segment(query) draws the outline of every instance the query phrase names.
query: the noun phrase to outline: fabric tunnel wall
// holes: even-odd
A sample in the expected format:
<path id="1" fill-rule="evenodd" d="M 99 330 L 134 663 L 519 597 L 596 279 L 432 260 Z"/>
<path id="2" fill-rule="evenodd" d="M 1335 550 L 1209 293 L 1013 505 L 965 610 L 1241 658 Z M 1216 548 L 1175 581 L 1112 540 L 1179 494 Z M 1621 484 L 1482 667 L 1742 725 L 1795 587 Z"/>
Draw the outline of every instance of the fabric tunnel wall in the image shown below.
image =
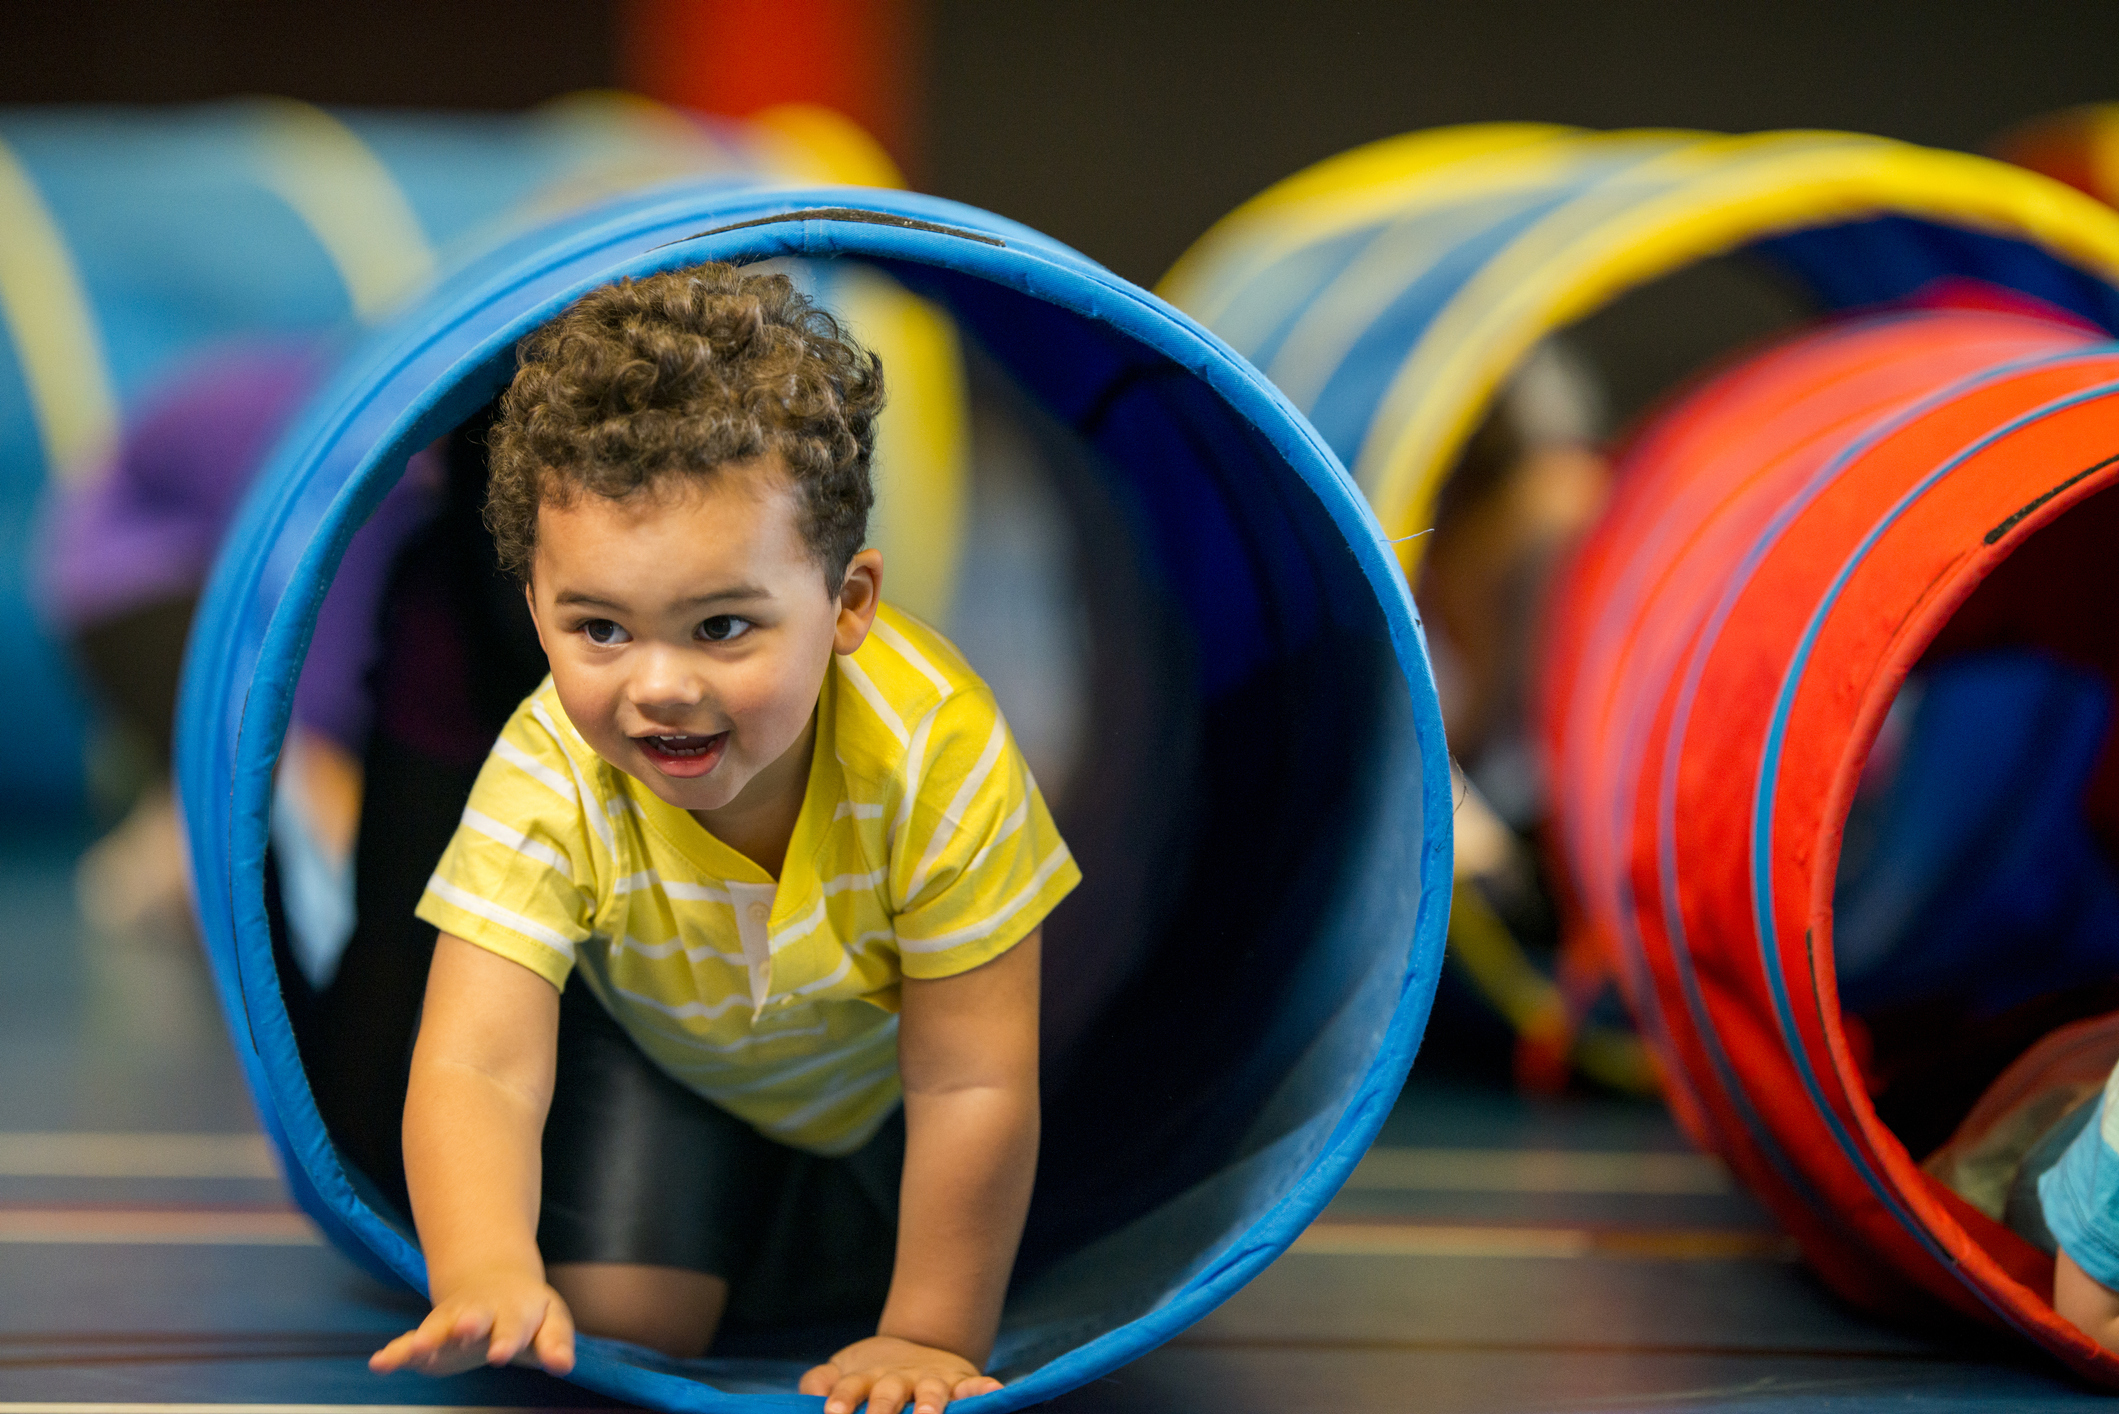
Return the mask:
<path id="1" fill-rule="evenodd" d="M 1844 132 L 1591 131 L 1535 124 L 1486 124 L 1418 132 L 1357 148 L 1284 179 L 1221 219 L 1166 274 L 1158 289 L 1222 336 L 1276 382 L 1346 462 L 1383 523 L 1423 607 L 1452 749 L 1468 781 L 1458 815 L 1459 872 L 1443 1030 L 1468 1051 L 1510 1048 L 1519 1082 L 1553 1089 L 1577 1071 L 1619 1088 L 1654 1091 L 1655 1068 L 1606 991 L 1605 963 L 1570 946 L 1536 838 L 1566 783 L 1552 776 L 1535 732 L 1536 651 L 1556 566 L 1611 493 L 1611 402 L 1652 409 L 1671 387 L 1763 337 L 1843 311 L 1896 301 L 2016 304 L 2119 330 L 2119 220 L 2111 209 L 2050 179 L 1992 160 Z M 1613 369 L 1640 382 L 1631 401 L 1614 397 Z"/>
<path id="2" fill-rule="evenodd" d="M 2119 981 L 2119 928 L 2106 910 L 2109 706 L 2119 650 L 2109 609 L 2119 467 L 2119 350 L 2072 325 L 1987 311 L 1920 311 L 1852 318 L 1786 340 L 1705 384 L 1643 429 L 1621 459 L 1614 501 L 1559 585 L 1544 672 L 1544 739 L 1554 765 L 1558 842 L 1579 908 L 1575 925 L 1613 958 L 1684 1123 L 1763 1197 L 1835 1290 L 1875 1310 L 1932 1313 L 1939 1306 L 2016 1331 L 2101 1383 L 2119 1383 L 2119 1362 L 2051 1311 L 2052 1257 L 1938 1179 L 1932 1158 L 1998 1075 L 2072 1034 L 2057 1028 L 2113 1010 Z"/>
<path id="3" fill-rule="evenodd" d="M 2005 163 L 1857 134 L 1779 131 L 1737 136 L 1665 130 L 1595 132 L 1538 124 L 1483 124 L 1423 131 L 1353 149 L 1279 182 L 1216 223 L 1164 276 L 1158 291 L 1214 330 L 1275 380 L 1347 463 L 1393 538 L 1422 531 L 1461 447 L 1503 382 L 1538 341 L 1639 286 L 1716 254 L 1753 252 L 1829 310 L 1904 297 L 1943 277 L 1972 277 L 2025 293 L 2108 328 L 2119 328 L 2119 215 L 2079 192 Z M 1399 552 L 1410 569 L 1426 548 L 1408 539 Z"/>
<path id="4" fill-rule="evenodd" d="M 422 1290 L 423 1263 L 356 1102 L 332 1082 L 335 1047 L 377 1044 L 321 1025 L 288 954 L 283 862 L 274 841 L 275 771 L 308 647 L 343 557 L 425 447 L 457 448 L 513 372 L 516 341 L 589 287 L 708 259 L 877 270 L 948 313 L 973 374 L 1065 533 L 1067 642 L 1079 644 L 1077 681 L 1035 680 L 1081 698 L 1080 767 L 1046 788 L 1087 881 L 1047 923 L 1043 1147 L 1036 1193 L 992 1368 L 1010 1381 L 984 1408 L 1027 1406 L 1105 1373 L 1191 1323 L 1278 1255 L 1336 1190 L 1376 1132 L 1412 1059 L 1432 995 L 1449 903 L 1450 779 L 1421 634 L 1390 552 L 1329 449 L 1256 370 L 1175 310 L 1035 232 L 953 203 L 847 187 L 783 192 L 704 183 L 628 198 L 525 237 L 458 274 L 370 339 L 303 415 L 243 512 L 208 588 L 186 664 L 177 762 L 205 936 L 237 1049 L 299 1201 L 342 1250 Z M 801 1354 L 765 1331 L 739 1354 L 685 1364 L 588 1339 L 572 1378 L 606 1393 L 669 1409 L 731 1410 L 790 1400 Z M 423 600 L 426 627 L 476 640 L 497 684 L 543 667 L 505 659 L 504 635 L 475 633 L 486 589 L 440 587 Z M 415 1007 L 424 955 L 365 974 L 389 995 L 363 1003 L 364 1016 Z M 420 675 L 421 702 L 445 717 L 499 691 Z M 985 598 L 992 560 L 972 542 L 957 597 Z M 387 863 L 394 844 L 363 819 L 358 868 Z M 454 559 L 408 552 L 391 592 Z M 1007 674 L 1041 667 L 983 659 L 960 638 L 1006 703 Z M 356 886 L 364 926 L 377 897 Z M 428 771 L 393 793 L 435 788 Z"/>
<path id="5" fill-rule="evenodd" d="M 44 617 L 72 620 L 107 610 L 114 586 L 82 605 L 40 603 L 30 560 L 42 502 L 94 489 L 127 426 L 200 360 L 275 344 L 285 363 L 294 350 L 338 348 L 449 271 L 514 234 L 596 201 L 661 182 L 710 175 L 759 181 L 897 184 L 888 159 L 865 134 L 822 110 L 791 107 L 741 122 L 705 118 L 619 93 L 579 93 L 512 116 L 329 110 L 293 100 L 263 98 L 170 108 L 0 107 L 0 606 L 0 657 L 16 684 L 10 732 L 0 743 L 0 809 L 77 808 L 84 790 L 81 693 Z M 182 587 L 195 595 L 205 563 Z"/>

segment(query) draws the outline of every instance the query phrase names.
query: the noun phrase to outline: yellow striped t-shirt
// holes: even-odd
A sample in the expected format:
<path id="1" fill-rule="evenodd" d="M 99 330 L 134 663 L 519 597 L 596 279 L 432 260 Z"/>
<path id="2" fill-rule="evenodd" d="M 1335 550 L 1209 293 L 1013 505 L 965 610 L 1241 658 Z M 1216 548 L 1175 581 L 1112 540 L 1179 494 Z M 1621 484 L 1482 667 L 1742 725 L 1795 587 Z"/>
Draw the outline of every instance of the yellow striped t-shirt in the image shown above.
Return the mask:
<path id="1" fill-rule="evenodd" d="M 775 1140 L 824 1155 L 851 1152 L 873 1133 L 900 1100 L 895 1028 L 900 979 L 954 976 L 1000 955 L 1034 929 L 1080 877 L 989 690 L 951 645 L 930 627 L 885 605 L 864 645 L 826 673 L 806 793 L 778 880 L 594 752 L 567 719 L 549 679 L 513 713 L 480 773 L 459 826 L 417 908 L 421 919 L 521 964 L 561 988 L 573 970 L 663 1070 Z"/>

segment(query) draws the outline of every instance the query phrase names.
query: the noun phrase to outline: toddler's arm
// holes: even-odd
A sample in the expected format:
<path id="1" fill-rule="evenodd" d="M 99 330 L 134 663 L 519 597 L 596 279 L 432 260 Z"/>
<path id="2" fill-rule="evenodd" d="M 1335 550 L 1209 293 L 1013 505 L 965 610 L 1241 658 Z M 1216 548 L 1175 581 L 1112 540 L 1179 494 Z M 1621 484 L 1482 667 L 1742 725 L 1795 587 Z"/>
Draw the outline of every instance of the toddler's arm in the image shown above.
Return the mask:
<path id="1" fill-rule="evenodd" d="M 896 1261 L 891 1289 L 876 1336 L 848 1347 L 803 1377 L 802 1393 L 828 1395 L 827 1414 L 849 1414 L 865 1397 L 871 1414 L 894 1414 L 909 1402 L 922 1414 L 938 1414 L 950 1400 L 996 1390 L 1000 1383 L 979 1373 L 991 1349 L 1031 1194 L 1039 1137 L 1038 1052 L 1040 929 L 991 962 L 952 978 L 903 981 L 899 1043 L 907 1132 Z"/>
<path id="2" fill-rule="evenodd" d="M 2097 1282 L 2062 1250 L 2056 1256 L 2053 1304 L 2057 1313 L 2109 1350 L 2119 1352 L 2119 1294 Z"/>
<path id="3" fill-rule="evenodd" d="M 418 1328 L 391 1341 L 369 1361 L 379 1373 L 409 1367 L 439 1376 L 485 1363 L 502 1364 L 528 1351 L 545 1370 L 562 1375 L 573 1365 L 573 1322 L 565 1303 L 548 1284 L 535 1240 L 541 1184 L 541 1137 L 555 1077 L 559 996 L 551 984 L 525 967 L 444 932 L 434 954 L 405 1106 L 404 1154 L 414 1216 L 428 1265 L 433 1311 Z"/>

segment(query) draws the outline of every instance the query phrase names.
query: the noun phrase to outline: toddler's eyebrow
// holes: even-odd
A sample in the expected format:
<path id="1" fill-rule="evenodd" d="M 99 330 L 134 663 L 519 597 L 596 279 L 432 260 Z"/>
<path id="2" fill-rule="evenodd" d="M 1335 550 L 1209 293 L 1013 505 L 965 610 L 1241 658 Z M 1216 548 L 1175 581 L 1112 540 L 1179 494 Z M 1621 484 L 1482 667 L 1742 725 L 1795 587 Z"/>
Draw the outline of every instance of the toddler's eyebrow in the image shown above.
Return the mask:
<path id="1" fill-rule="evenodd" d="M 682 607 L 695 608 L 728 601 L 749 601 L 770 598 L 770 593 L 765 588 L 749 584 L 740 584 L 677 601 Z M 624 610 L 627 605 L 589 592 L 577 590 L 563 590 L 555 596 L 555 605 L 581 606 L 617 610 Z"/>
<path id="2" fill-rule="evenodd" d="M 726 601 L 744 601 L 771 598 L 770 592 L 764 588 L 746 583 L 691 597 L 681 602 L 694 607 Z"/>

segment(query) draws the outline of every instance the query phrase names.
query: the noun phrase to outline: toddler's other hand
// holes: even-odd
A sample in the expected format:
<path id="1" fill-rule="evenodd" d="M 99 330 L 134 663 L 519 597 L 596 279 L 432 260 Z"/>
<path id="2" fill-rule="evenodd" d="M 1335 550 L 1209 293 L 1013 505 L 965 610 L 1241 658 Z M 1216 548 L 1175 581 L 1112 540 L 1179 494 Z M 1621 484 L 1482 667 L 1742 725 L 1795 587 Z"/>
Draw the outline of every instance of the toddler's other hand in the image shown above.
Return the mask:
<path id="1" fill-rule="evenodd" d="M 1001 1382 L 982 1373 L 968 1361 L 951 1352 L 894 1337 L 878 1336 L 860 1341 L 841 1350 L 827 1363 L 811 1368 L 801 1379 L 799 1389 L 802 1394 L 827 1396 L 826 1414 L 852 1414 L 864 1398 L 868 1401 L 868 1414 L 894 1414 L 911 1404 L 917 1414 L 940 1414 L 952 1399 L 967 1398 L 1001 1389 Z"/>
<path id="2" fill-rule="evenodd" d="M 444 1296 L 418 1328 L 396 1338 L 370 1358 L 370 1369 L 381 1374 L 408 1368 L 433 1376 L 451 1375 L 482 1365 L 499 1366 L 519 1359 L 558 1376 L 570 1372 L 574 1362 L 574 1326 L 569 1309 L 557 1292 L 541 1281 L 516 1277 L 476 1281 Z"/>

